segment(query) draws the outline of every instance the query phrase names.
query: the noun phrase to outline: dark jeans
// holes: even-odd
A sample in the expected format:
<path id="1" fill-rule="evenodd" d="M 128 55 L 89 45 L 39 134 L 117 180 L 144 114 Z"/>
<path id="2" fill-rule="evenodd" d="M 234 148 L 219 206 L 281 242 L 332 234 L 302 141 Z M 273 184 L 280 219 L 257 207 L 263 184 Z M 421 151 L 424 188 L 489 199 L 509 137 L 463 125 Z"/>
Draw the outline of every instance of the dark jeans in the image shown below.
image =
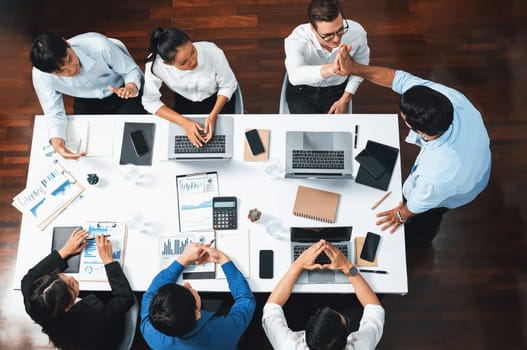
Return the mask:
<path id="1" fill-rule="evenodd" d="M 217 98 L 217 93 L 201 101 L 195 102 L 187 99 L 179 94 L 175 93 L 174 96 L 174 105 L 173 110 L 181 114 L 210 114 L 216 102 Z M 235 97 L 234 93 L 230 100 L 224 106 L 220 113 L 223 114 L 234 114 L 235 110 Z"/>
<path id="2" fill-rule="evenodd" d="M 141 101 L 141 94 L 137 97 L 127 99 L 123 99 L 114 94 L 102 99 L 81 98 L 75 97 L 73 101 L 73 109 L 75 114 L 148 114 L 143 107 Z"/>
<path id="3" fill-rule="evenodd" d="M 434 208 L 410 218 L 408 220 L 405 224 L 405 237 L 408 244 L 430 243 L 435 237 L 439 231 L 443 216 L 449 209 L 445 207 L 438 208 Z"/>
<path id="4" fill-rule="evenodd" d="M 340 85 L 325 87 L 314 87 L 306 85 L 300 85 L 294 86 L 288 80 L 286 90 L 286 99 L 290 113 L 293 114 L 327 114 L 330 108 L 338 99 L 342 97 L 347 81 Z"/>

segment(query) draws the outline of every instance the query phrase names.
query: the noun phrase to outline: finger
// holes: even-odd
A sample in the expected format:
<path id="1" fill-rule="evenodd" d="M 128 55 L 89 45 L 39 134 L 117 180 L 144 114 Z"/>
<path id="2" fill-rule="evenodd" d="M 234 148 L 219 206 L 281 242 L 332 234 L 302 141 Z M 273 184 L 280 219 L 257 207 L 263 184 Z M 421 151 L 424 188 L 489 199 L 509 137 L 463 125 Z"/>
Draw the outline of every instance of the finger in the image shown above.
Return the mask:
<path id="1" fill-rule="evenodd" d="M 385 210 L 387 211 L 380 212 L 375 215 L 378 217 L 390 215 L 392 210 Z"/>

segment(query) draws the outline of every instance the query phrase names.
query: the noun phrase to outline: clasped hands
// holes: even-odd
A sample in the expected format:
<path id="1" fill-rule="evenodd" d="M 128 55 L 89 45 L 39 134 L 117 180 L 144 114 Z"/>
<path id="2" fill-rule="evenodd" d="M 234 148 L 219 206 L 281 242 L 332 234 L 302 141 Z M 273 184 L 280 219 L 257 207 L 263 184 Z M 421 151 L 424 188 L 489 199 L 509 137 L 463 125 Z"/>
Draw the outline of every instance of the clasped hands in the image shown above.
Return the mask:
<path id="1" fill-rule="evenodd" d="M 340 270 L 343 272 L 347 272 L 352 265 L 344 254 L 340 250 L 330 243 L 324 240 L 320 240 L 319 242 L 315 243 L 307 249 L 294 261 L 293 265 L 304 270 L 325 269 L 336 270 Z M 327 255 L 331 262 L 330 264 L 323 264 L 323 265 L 315 263 L 316 258 L 323 252 Z"/>
<path id="2" fill-rule="evenodd" d="M 198 123 L 190 119 L 186 119 L 183 125 L 187 136 L 190 142 L 196 147 L 201 147 L 212 139 L 214 133 L 215 127 L 215 123 L 216 117 L 210 116 L 206 118 L 204 126 L 202 126 Z"/>
<path id="3" fill-rule="evenodd" d="M 111 91 L 121 98 L 124 99 L 132 98 L 137 96 L 138 90 L 136 84 L 132 82 L 128 82 L 130 83 L 126 83 L 123 87 L 117 88 L 110 86 L 108 87 L 110 91 Z"/>
<path id="4" fill-rule="evenodd" d="M 180 255 L 177 259 L 184 267 L 192 263 L 199 265 L 209 262 L 212 262 L 222 264 L 229 261 L 229 257 L 224 253 L 214 247 L 212 247 L 210 243 L 202 243 L 192 242 L 187 244 L 181 256 Z"/>

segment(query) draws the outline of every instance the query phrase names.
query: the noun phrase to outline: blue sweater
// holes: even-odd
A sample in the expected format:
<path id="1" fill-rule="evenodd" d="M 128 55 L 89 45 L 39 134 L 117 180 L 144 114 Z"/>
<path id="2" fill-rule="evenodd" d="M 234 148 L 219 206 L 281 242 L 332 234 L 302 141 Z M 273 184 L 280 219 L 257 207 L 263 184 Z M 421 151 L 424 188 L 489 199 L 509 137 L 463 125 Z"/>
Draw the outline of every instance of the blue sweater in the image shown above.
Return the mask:
<path id="1" fill-rule="evenodd" d="M 175 283 L 184 268 L 178 261 L 174 261 L 169 267 L 159 273 L 154 279 L 142 298 L 141 317 L 141 332 L 148 345 L 153 349 L 236 349 L 239 339 L 251 321 L 256 305 L 255 299 L 244 277 L 230 260 L 221 266 L 229 284 L 229 288 L 234 299 L 234 304 L 226 316 L 218 317 L 213 317 L 214 313 L 201 309 L 201 317 L 193 330 L 181 337 L 173 337 L 165 335 L 152 326 L 148 312 L 152 298 L 160 287 L 168 283 Z"/>

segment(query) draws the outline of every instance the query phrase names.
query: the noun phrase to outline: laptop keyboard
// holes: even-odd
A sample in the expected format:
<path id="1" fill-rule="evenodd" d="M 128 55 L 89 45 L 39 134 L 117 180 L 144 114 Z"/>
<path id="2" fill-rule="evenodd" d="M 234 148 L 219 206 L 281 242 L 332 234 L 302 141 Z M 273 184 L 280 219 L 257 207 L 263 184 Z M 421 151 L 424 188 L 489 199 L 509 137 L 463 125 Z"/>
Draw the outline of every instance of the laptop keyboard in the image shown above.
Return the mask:
<path id="1" fill-rule="evenodd" d="M 292 157 L 292 167 L 295 168 L 328 169 L 344 169 L 344 151 L 326 150 L 293 150 Z"/>
<path id="2" fill-rule="evenodd" d="M 296 260 L 302 253 L 302 252 L 309 248 L 309 246 L 307 245 L 295 245 L 293 246 L 293 250 L 294 260 Z M 331 262 L 328 256 L 323 252 L 316 258 L 315 263 L 318 264 L 330 264 Z M 341 250 L 346 257 L 348 257 L 348 245 L 344 244 L 336 243 L 331 243 L 337 248 Z"/>
<path id="3" fill-rule="evenodd" d="M 181 135 L 176 135 L 174 143 L 174 151 L 176 154 L 181 153 L 225 153 L 225 139 L 226 141 L 225 135 L 214 135 L 212 139 L 201 147 L 196 147 L 189 141 L 187 136 Z"/>

